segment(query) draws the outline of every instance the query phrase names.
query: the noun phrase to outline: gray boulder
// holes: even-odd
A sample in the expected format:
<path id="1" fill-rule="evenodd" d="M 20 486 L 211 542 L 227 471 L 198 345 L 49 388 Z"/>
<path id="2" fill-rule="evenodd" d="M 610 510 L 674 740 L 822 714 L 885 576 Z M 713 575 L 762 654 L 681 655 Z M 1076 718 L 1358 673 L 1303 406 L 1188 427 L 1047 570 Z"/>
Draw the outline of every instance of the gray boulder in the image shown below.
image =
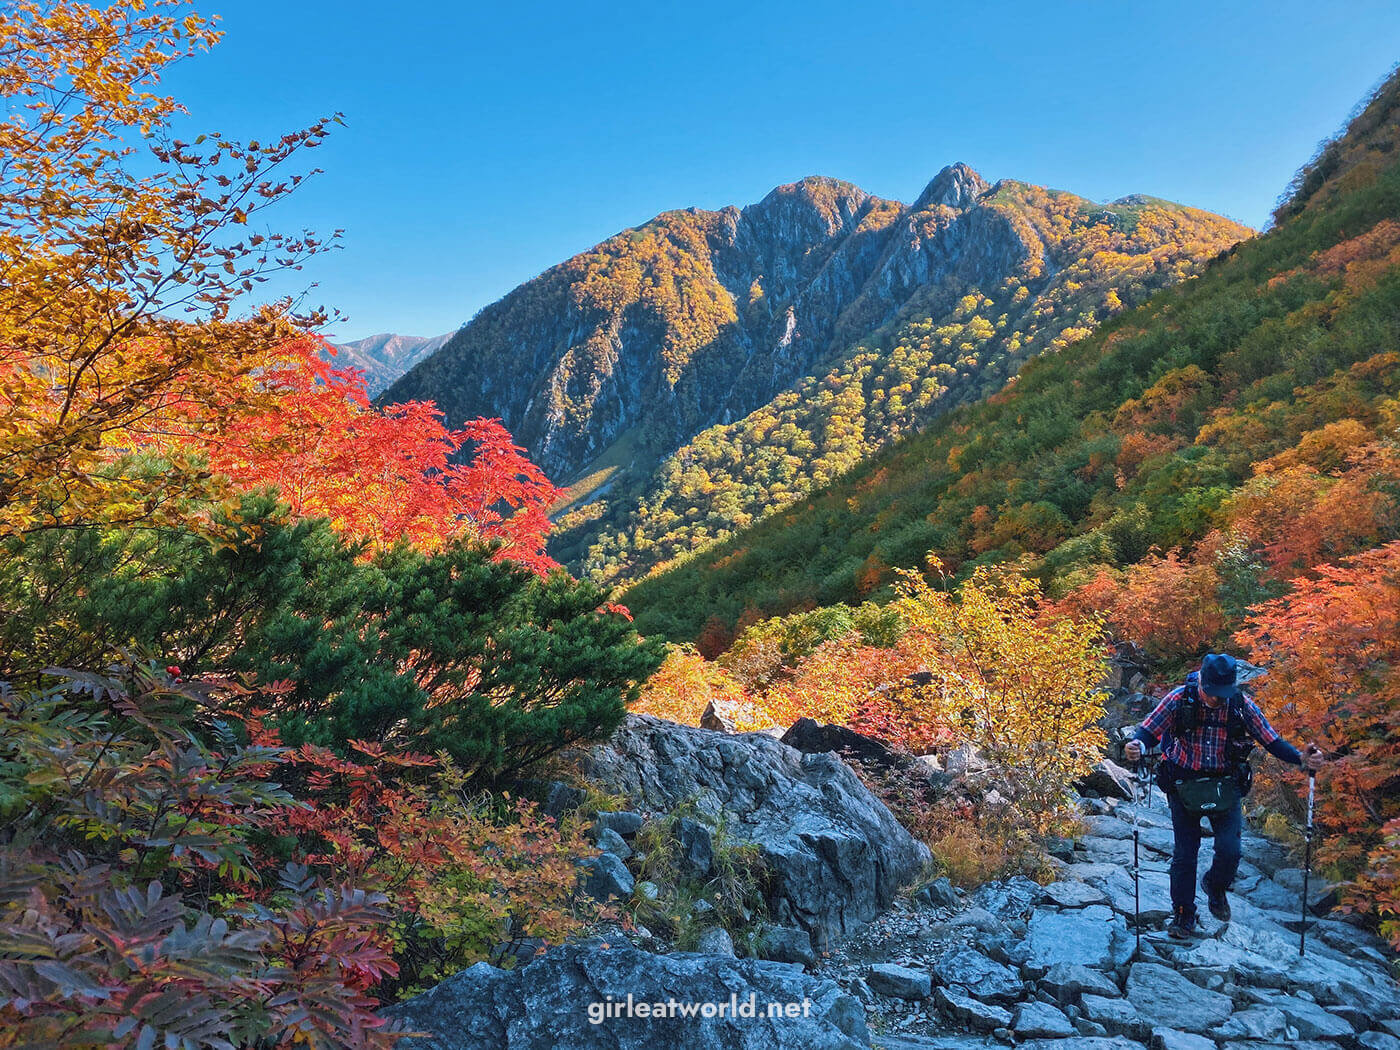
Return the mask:
<path id="1" fill-rule="evenodd" d="M 1044 974 L 1058 963 L 1070 963 L 1101 970 L 1112 969 L 1129 959 L 1133 946 L 1133 939 L 1111 910 L 1103 905 L 1092 905 L 1082 909 L 1065 912 L 1048 908 L 1037 908 L 1031 917 L 1027 934 L 1023 943 L 1024 967 L 1034 975 Z"/>
<path id="2" fill-rule="evenodd" d="M 552 781 L 547 790 L 543 811 L 546 815 L 557 819 L 570 810 L 577 808 L 586 798 L 585 792 L 581 789 L 560 781 Z"/>
<path id="3" fill-rule="evenodd" d="M 866 977 L 867 983 L 872 990 L 879 994 L 907 1000 L 920 1000 L 928 997 L 932 989 L 931 977 L 927 972 L 891 963 L 878 963 L 870 967 Z"/>
<path id="4" fill-rule="evenodd" d="M 584 893 L 598 901 L 605 902 L 612 898 L 628 899 L 635 888 L 635 880 L 621 859 L 613 853 L 603 852 L 597 856 L 583 861 L 581 865 L 583 873 L 582 886 Z"/>
<path id="5" fill-rule="evenodd" d="M 895 752 L 879 741 L 840 725 L 819 723 L 810 718 L 800 718 L 781 737 L 782 742 L 805 754 L 834 753 L 845 760 L 857 763 L 870 773 L 898 777 L 921 792 L 927 802 L 942 794 L 952 778 L 935 765 L 906 754 Z"/>
<path id="6" fill-rule="evenodd" d="M 1075 1029 L 1065 1014 L 1051 1005 L 1034 1000 L 1020 1004 L 1014 1011 L 1012 1030 L 1019 1039 L 1044 1038 L 1060 1038 L 1075 1035 Z"/>
<path id="7" fill-rule="evenodd" d="M 623 944 L 607 947 L 597 940 L 558 947 L 521 968 L 505 971 L 480 963 L 445 980 L 431 990 L 385 1011 L 402 1028 L 429 1034 L 401 1042 L 405 1050 L 536 1050 L 547 1047 L 567 1047 L 571 1050 L 646 1050 L 660 1045 L 690 1050 L 863 1050 L 871 1045 L 862 1006 L 833 982 L 814 978 L 784 964 L 681 953 L 657 956 Z M 603 1013 L 624 1008 L 630 995 L 634 1004 L 677 1003 L 666 1016 L 610 1016 Z M 680 1005 L 725 1004 L 726 1017 L 679 1016 Z M 796 1016 L 769 1016 L 769 1004 L 797 1003 Z M 731 1016 L 732 1003 L 743 1010 L 752 1001 L 755 1017 Z"/>
<path id="8" fill-rule="evenodd" d="M 936 991 L 937 1001 L 946 1014 L 978 1031 L 990 1032 L 1000 1028 L 1009 1028 L 1012 1023 L 1012 1013 L 1001 1007 L 980 1001 L 957 990 L 939 987 Z"/>
<path id="9" fill-rule="evenodd" d="M 1084 1017 L 1100 1025 L 1110 1034 L 1140 1038 L 1146 1034 L 1149 1027 L 1144 1021 L 1130 1001 L 1120 998 L 1106 998 L 1086 993 L 1082 998 L 1081 1006 Z"/>
<path id="10" fill-rule="evenodd" d="M 699 727 L 710 730 L 724 732 L 733 732 L 735 728 L 734 721 L 727 711 L 721 709 L 713 699 L 707 704 L 699 720 Z"/>
<path id="11" fill-rule="evenodd" d="M 709 876 L 714 860 L 713 833 L 709 827 L 699 821 L 689 818 L 681 818 L 675 822 L 674 832 L 680 851 L 679 859 L 682 868 L 685 872 L 698 878 Z"/>
<path id="12" fill-rule="evenodd" d="M 1285 1016 L 1278 1008 L 1271 1006 L 1256 1006 L 1235 1013 L 1222 1025 L 1216 1029 L 1215 1035 L 1224 1038 L 1238 1038 L 1262 1040 L 1272 1039 L 1283 1034 L 1286 1026 Z"/>
<path id="13" fill-rule="evenodd" d="M 1213 1040 L 1204 1036 L 1164 1027 L 1157 1027 L 1152 1030 L 1150 1045 L 1156 1050 L 1216 1050 L 1216 1045 Z"/>
<path id="14" fill-rule="evenodd" d="M 1365 1032 L 1357 1038 L 1357 1044 L 1364 1050 L 1400 1050 L 1400 1039 L 1388 1033 L 1379 1031 Z"/>
<path id="15" fill-rule="evenodd" d="M 600 835 L 604 829 L 610 829 L 625 838 L 635 835 L 642 827 L 644 820 L 641 814 L 630 811 L 604 811 L 596 814 L 594 825 Z"/>
<path id="16" fill-rule="evenodd" d="M 1023 876 L 1016 876 L 1010 879 L 990 882 L 978 888 L 972 896 L 972 902 L 1002 921 L 1022 918 L 1042 895 L 1042 886 Z"/>
<path id="17" fill-rule="evenodd" d="M 769 924 L 762 928 L 759 939 L 759 954 L 764 959 L 810 966 L 816 966 L 817 957 L 812 945 L 810 935 L 804 930 L 791 927 L 776 926 Z"/>
<path id="18" fill-rule="evenodd" d="M 736 954 L 732 938 L 728 931 L 721 927 L 713 927 L 703 932 L 697 940 L 695 949 L 697 953 L 721 955 L 732 957 Z"/>
<path id="19" fill-rule="evenodd" d="M 1089 774 L 1077 783 L 1076 789 L 1082 796 L 1128 800 L 1133 799 L 1133 776 L 1131 772 L 1108 759 L 1102 759 Z"/>
<path id="20" fill-rule="evenodd" d="M 1352 1037 L 1356 1034 L 1354 1026 L 1349 1022 L 1331 1013 L 1314 1003 L 1296 997 L 1279 997 L 1274 1004 L 1283 1015 L 1289 1026 L 1297 1030 L 1299 1036 L 1304 1039 L 1323 1038 L 1331 1039 Z"/>
<path id="21" fill-rule="evenodd" d="M 1062 962 L 1051 966 L 1047 973 L 1039 979 L 1039 985 L 1062 1004 L 1071 1003 L 1085 993 L 1111 998 L 1121 995 L 1119 988 L 1110 977 L 1100 971 L 1091 969 L 1081 964 Z"/>
<path id="22" fill-rule="evenodd" d="M 961 901 L 951 883 L 946 877 L 941 877 L 920 888 L 914 895 L 914 901 L 926 907 L 947 908 L 953 908 L 958 907 Z"/>
<path id="23" fill-rule="evenodd" d="M 1051 903 L 1061 908 L 1068 909 L 1081 908 L 1089 905 L 1106 903 L 1108 898 L 1104 891 L 1085 882 L 1075 881 L 1057 881 L 1043 887 L 1041 900 L 1045 903 Z"/>
<path id="24" fill-rule="evenodd" d="M 1024 988 L 1021 980 L 1014 970 L 971 948 L 960 948 L 945 954 L 934 964 L 933 973 L 941 986 L 956 987 L 963 993 L 988 1002 L 1010 1002 L 1022 997 Z"/>
<path id="25" fill-rule="evenodd" d="M 674 724 L 646 716 L 630 715 L 608 743 L 597 746 L 584 757 L 585 775 L 604 788 L 627 796 L 635 806 L 652 811 L 669 811 L 688 801 L 717 818 L 722 813 L 729 833 L 738 840 L 758 843 L 770 874 L 770 913 L 778 924 L 802 927 L 820 944 L 853 930 L 886 908 L 931 858 L 926 847 L 913 838 L 844 763 L 831 754 L 803 754 L 762 733 L 732 735 Z"/>
<path id="26" fill-rule="evenodd" d="M 1033 1039 L 1017 1045 L 1022 1050 L 1142 1050 L 1143 1044 L 1139 1041 L 1121 1037 L 1095 1036 L 1074 1036 L 1062 1039 Z"/>
<path id="27" fill-rule="evenodd" d="M 1153 1027 L 1166 1027 L 1192 1032 L 1208 1032 L 1228 1019 L 1233 1009 L 1233 1003 L 1227 996 L 1198 987 L 1177 972 L 1165 966 L 1151 963 L 1134 963 L 1130 969 L 1126 987 L 1126 996 L 1146 1022 Z"/>
<path id="28" fill-rule="evenodd" d="M 599 831 L 596 842 L 599 849 L 615 855 L 624 860 L 632 855 L 632 850 L 620 834 L 613 829 L 605 827 Z"/>

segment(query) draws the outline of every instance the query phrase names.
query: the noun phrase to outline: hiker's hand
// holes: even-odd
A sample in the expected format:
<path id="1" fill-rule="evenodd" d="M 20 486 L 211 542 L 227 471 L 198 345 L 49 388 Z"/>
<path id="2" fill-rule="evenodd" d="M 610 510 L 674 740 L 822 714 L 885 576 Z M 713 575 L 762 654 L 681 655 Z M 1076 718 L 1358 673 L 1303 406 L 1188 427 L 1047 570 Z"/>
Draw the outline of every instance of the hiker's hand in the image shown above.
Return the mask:
<path id="1" fill-rule="evenodd" d="M 1140 740 L 1133 739 L 1127 742 L 1124 749 L 1125 756 L 1131 761 L 1136 762 L 1142 758 L 1143 754 L 1143 746 Z"/>
<path id="2" fill-rule="evenodd" d="M 1325 756 L 1321 749 L 1314 743 L 1310 743 L 1305 750 L 1303 756 L 1303 763 L 1305 768 L 1309 770 L 1315 771 L 1321 768 L 1325 761 Z"/>

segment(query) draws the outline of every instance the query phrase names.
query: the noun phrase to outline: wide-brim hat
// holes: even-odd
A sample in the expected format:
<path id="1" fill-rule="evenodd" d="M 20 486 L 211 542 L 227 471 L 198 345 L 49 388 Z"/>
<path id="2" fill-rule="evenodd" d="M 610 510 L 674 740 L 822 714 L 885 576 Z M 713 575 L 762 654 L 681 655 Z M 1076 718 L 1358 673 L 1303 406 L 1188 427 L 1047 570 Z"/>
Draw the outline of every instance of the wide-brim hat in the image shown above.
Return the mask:
<path id="1" fill-rule="evenodd" d="M 1201 690 L 1214 697 L 1227 698 L 1233 695 L 1236 686 L 1237 668 L 1236 661 L 1230 655 L 1222 653 L 1211 653 L 1204 658 L 1201 665 L 1199 680 Z"/>

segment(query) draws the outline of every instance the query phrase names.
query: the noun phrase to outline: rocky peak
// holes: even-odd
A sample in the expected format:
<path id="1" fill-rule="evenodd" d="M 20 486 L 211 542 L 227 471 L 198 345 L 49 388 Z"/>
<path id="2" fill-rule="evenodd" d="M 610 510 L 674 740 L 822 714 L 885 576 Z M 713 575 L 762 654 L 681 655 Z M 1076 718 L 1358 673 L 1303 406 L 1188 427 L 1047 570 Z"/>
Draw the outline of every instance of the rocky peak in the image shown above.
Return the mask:
<path id="1" fill-rule="evenodd" d="M 968 207 L 989 188 L 989 184 L 974 170 L 964 163 L 959 162 L 945 167 L 929 183 L 913 205 L 915 211 L 938 205 L 942 205 L 960 210 Z"/>
<path id="2" fill-rule="evenodd" d="M 850 182 L 822 176 L 808 176 L 796 182 L 776 187 L 757 203 L 743 209 L 743 217 L 756 226 L 765 227 L 775 223 L 792 225 L 799 229 L 808 226 L 813 218 L 823 224 L 825 235 L 835 234 L 859 215 L 871 195 Z"/>

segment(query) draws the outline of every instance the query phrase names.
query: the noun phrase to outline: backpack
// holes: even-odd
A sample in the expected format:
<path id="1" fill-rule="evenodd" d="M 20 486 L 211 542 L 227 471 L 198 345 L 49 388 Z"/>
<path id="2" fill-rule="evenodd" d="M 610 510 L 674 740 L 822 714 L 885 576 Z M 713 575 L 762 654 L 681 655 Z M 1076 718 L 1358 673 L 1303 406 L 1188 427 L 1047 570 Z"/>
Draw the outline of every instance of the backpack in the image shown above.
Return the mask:
<path id="1" fill-rule="evenodd" d="M 1252 789 L 1253 769 L 1249 759 L 1256 744 L 1249 733 L 1244 714 L 1244 694 L 1237 689 L 1227 700 L 1225 757 L 1228 771 L 1233 776 L 1242 798 Z M 1180 736 L 1195 729 L 1199 722 L 1202 703 L 1197 685 L 1197 676 L 1192 672 L 1185 684 L 1183 702 L 1179 701 L 1173 713 L 1171 731 L 1175 735 Z"/>

